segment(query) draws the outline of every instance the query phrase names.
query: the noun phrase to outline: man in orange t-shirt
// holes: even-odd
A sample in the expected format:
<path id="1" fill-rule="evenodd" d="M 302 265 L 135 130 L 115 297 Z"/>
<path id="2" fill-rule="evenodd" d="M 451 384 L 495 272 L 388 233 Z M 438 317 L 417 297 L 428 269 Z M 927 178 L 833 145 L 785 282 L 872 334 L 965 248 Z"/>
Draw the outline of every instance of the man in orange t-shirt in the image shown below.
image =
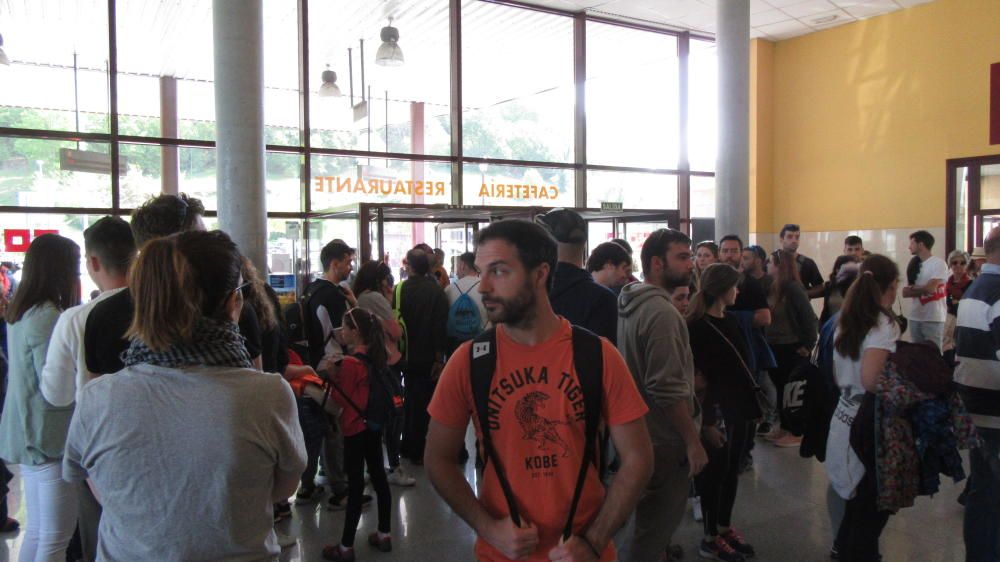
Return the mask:
<path id="1" fill-rule="evenodd" d="M 490 392 L 492 442 L 511 487 L 521 518 L 521 526 L 514 525 L 495 470 L 496 463 L 487 461 L 478 499 L 454 459 L 454 451 L 461 447 L 471 417 L 481 438 L 471 383 L 471 343 L 462 344 L 445 367 L 429 409 L 432 418 L 425 456 L 428 475 L 441 497 L 477 532 L 476 558 L 484 562 L 513 560 L 608 561 L 616 559 L 611 537 L 627 521 L 652 471 L 652 449 L 644 420 L 647 409 L 620 354 L 607 340 L 601 339 L 603 360 L 601 420 L 608 428 L 622 464 L 606 495 L 595 468 L 588 469 L 569 540 L 561 541 L 561 532 L 567 519 L 585 449 L 585 429 L 582 390 L 573 364 L 572 327 L 552 311 L 547 294 L 556 260 L 555 240 L 540 226 L 526 221 L 499 221 L 480 231 L 475 262 L 481 273 L 480 290 L 489 320 L 497 326 L 496 366 Z"/>

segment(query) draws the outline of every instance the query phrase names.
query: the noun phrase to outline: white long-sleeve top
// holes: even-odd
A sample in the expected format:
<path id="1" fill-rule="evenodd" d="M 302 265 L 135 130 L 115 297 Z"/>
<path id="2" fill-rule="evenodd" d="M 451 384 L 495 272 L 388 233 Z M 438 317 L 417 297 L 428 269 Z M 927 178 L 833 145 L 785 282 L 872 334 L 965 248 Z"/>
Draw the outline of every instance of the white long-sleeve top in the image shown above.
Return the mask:
<path id="1" fill-rule="evenodd" d="M 89 302 L 68 309 L 61 314 L 52 333 L 40 382 L 42 394 L 46 401 L 55 406 L 66 406 L 74 403 L 84 385 L 97 376 L 87 370 L 83 341 L 87 317 L 96 304 L 117 293 L 123 289 L 115 289 L 104 292 Z"/>

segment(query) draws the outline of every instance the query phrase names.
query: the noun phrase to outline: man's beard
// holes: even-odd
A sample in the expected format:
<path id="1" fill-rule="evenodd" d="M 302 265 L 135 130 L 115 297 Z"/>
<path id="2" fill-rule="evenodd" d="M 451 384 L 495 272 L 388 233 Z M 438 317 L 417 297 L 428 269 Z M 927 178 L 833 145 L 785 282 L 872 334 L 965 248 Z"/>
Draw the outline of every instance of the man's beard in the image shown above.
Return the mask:
<path id="1" fill-rule="evenodd" d="M 494 296 L 483 296 L 484 305 L 493 304 L 500 305 L 492 309 L 487 306 L 487 316 L 490 321 L 495 324 L 503 323 L 513 328 L 520 328 L 527 327 L 535 318 L 534 310 L 537 303 L 537 299 L 532 286 L 526 283 L 514 297 L 505 299 Z"/>
<path id="2" fill-rule="evenodd" d="M 676 288 L 690 285 L 692 280 L 692 275 L 691 271 L 680 274 L 678 274 L 665 270 L 662 274 L 660 280 L 660 285 L 669 292 Z"/>

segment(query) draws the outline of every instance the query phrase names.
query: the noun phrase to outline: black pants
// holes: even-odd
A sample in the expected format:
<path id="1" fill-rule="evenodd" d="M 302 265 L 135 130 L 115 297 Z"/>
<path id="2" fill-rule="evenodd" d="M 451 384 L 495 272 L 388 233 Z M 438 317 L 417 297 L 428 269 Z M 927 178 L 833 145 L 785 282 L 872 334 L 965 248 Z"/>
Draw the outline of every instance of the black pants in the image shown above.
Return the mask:
<path id="1" fill-rule="evenodd" d="M 704 532 L 706 536 L 718 536 L 718 526 L 729 527 L 738 489 L 739 463 L 741 456 L 746 449 L 748 441 L 752 440 L 753 423 L 745 420 L 726 420 L 726 442 L 721 448 L 713 449 L 706 446 L 709 461 L 705 468 L 695 478 L 696 487 L 701 499 Z"/>
<path id="2" fill-rule="evenodd" d="M 348 501 L 342 538 L 342 544 L 346 547 L 353 547 L 357 528 L 360 520 L 365 486 L 365 477 L 364 470 L 366 464 L 372 485 L 377 496 L 378 518 L 378 531 L 389 534 L 391 522 L 391 495 L 383 464 L 381 432 L 365 430 L 358 434 L 344 438 L 344 462 L 348 480 Z"/>
<path id="3" fill-rule="evenodd" d="M 394 469 L 398 467 L 400 463 L 400 450 L 403 427 L 403 417 L 393 417 L 388 421 L 383 429 L 383 437 L 385 446 L 388 465 L 390 469 Z M 400 381 L 401 374 L 394 366 L 390 370 L 392 376 L 396 377 Z"/>
<path id="4" fill-rule="evenodd" d="M 329 428 L 327 418 L 322 408 L 310 398 L 305 397 L 297 399 L 299 419 L 304 439 L 307 458 L 307 464 L 300 481 L 303 488 L 310 489 L 315 486 L 315 478 L 317 473 L 319 458 L 322 450 L 323 442 Z"/>
<path id="5" fill-rule="evenodd" d="M 405 396 L 403 437 L 401 447 L 401 455 L 417 462 L 422 462 L 423 458 L 430 418 L 427 410 L 435 389 L 436 382 L 431 379 L 432 364 L 423 365 L 409 365 L 404 371 Z"/>
<path id="6" fill-rule="evenodd" d="M 847 562 L 879 562 L 879 538 L 891 513 L 877 509 L 877 488 L 875 472 L 874 459 L 869 463 L 866 459 L 862 459 L 866 467 L 866 473 L 858 485 L 855 497 L 847 501 L 844 516 L 837 534 L 836 545 L 840 554 L 840 560 Z"/>
<path id="7" fill-rule="evenodd" d="M 791 373 L 801 364 L 808 359 L 798 355 L 797 350 L 802 346 L 798 344 L 772 344 L 771 348 L 776 360 L 777 366 L 768 372 L 776 388 L 776 407 L 779 414 L 780 427 L 798 434 L 802 431 L 798 428 L 790 428 L 783 409 L 784 393 L 785 386 L 789 380 Z"/>

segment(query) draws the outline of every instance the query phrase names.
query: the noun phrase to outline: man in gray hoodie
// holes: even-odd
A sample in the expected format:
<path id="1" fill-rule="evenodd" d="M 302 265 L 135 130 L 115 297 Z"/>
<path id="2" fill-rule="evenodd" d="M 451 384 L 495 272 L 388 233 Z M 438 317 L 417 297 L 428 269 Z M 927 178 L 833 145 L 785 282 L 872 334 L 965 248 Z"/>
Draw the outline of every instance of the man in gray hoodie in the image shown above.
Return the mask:
<path id="1" fill-rule="evenodd" d="M 691 241 L 685 234 L 671 229 L 661 229 L 652 233 L 642 247 L 641 258 L 645 281 L 628 284 L 621 292 L 618 303 L 618 346 L 649 408 L 646 419 L 654 450 L 654 473 L 636 508 L 634 530 L 621 559 L 628 561 L 660 560 L 683 516 L 689 489 L 689 478 L 701 471 L 707 462 L 707 456 L 700 439 L 700 411 L 694 392 L 694 364 L 685 320 L 673 305 L 668 291 L 690 284 L 693 267 Z"/>

